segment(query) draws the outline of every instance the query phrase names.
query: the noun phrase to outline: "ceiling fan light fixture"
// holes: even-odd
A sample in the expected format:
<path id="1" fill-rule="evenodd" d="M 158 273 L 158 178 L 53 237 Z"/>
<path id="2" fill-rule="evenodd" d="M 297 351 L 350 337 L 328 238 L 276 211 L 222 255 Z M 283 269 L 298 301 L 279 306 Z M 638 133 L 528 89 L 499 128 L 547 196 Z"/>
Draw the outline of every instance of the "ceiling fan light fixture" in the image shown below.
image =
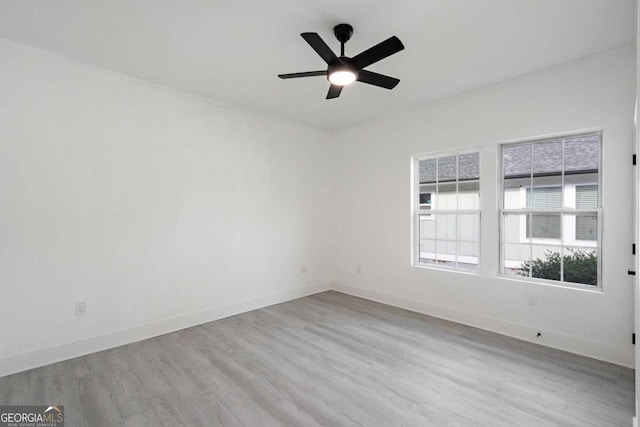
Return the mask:
<path id="1" fill-rule="evenodd" d="M 344 45 L 351 37 L 353 33 L 353 26 L 344 23 L 334 26 L 334 33 L 340 44 L 340 56 L 337 56 L 318 34 L 310 32 L 301 33 L 301 36 L 324 61 L 328 66 L 326 70 L 321 70 L 283 74 L 279 74 L 278 78 L 285 79 L 318 76 L 324 76 L 331 83 L 326 100 L 339 98 L 344 86 L 349 85 L 356 81 L 387 89 L 393 89 L 401 80 L 366 70 L 365 68 L 404 49 L 402 42 L 395 35 L 353 57 L 349 57 L 345 55 Z"/>
<path id="2" fill-rule="evenodd" d="M 331 83 L 335 85 L 342 86 L 348 85 L 352 83 L 357 79 L 357 75 L 354 71 L 347 69 L 343 69 L 334 71 L 329 74 L 328 78 Z"/>

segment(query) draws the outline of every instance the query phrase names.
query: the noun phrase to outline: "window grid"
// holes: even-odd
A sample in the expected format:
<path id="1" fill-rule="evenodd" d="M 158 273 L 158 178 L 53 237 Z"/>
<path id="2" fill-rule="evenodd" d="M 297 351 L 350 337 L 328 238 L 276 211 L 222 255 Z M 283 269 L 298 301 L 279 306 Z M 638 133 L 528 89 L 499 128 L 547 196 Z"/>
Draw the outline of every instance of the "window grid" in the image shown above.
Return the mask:
<path id="1" fill-rule="evenodd" d="M 465 180 L 465 182 L 478 182 L 477 190 L 479 199 L 479 151 L 468 151 L 467 152 L 449 153 L 433 156 L 415 158 L 416 171 L 415 180 L 417 189 L 415 198 L 417 208 L 414 213 L 417 239 L 415 239 L 416 256 L 413 263 L 422 266 L 435 266 L 460 270 L 471 270 L 461 266 L 466 258 L 476 258 L 472 271 L 478 271 L 479 267 L 480 227 L 480 220 L 479 201 L 476 209 L 461 209 L 463 202 L 460 192 L 460 155 L 475 154 L 477 158 L 478 175 L 474 178 Z M 441 159 L 455 156 L 455 178 L 452 182 L 448 180 L 441 181 Z M 433 182 L 420 182 L 420 161 L 434 160 L 435 168 L 435 177 Z M 443 184 L 452 184 L 455 191 L 455 209 L 442 209 L 444 197 L 442 190 Z M 474 226 L 474 239 L 464 238 L 461 228 L 461 218 L 467 215 L 475 215 Z M 433 221 L 434 236 L 424 237 L 420 219 Z M 423 186 L 427 188 L 430 183 L 433 187 L 430 204 L 420 203 L 423 192 Z M 423 243 L 432 243 L 433 249 L 433 258 L 422 258 L 421 253 L 430 253 L 423 250 Z M 455 245 L 454 254 L 439 251 L 439 243 Z M 462 254 L 462 245 L 475 245 L 472 256 L 466 256 Z M 442 230 L 443 225 L 448 226 L 444 238 L 439 234 Z M 453 261 L 444 260 L 446 254 L 449 258 L 453 254 Z M 451 225 L 453 228 L 453 238 L 449 234 Z M 445 222 L 442 217 L 451 217 Z M 451 207 L 451 203 L 446 203 L 447 207 Z M 453 224 L 448 223 L 453 219 Z"/>
<path id="2" fill-rule="evenodd" d="M 507 275 L 505 258 L 506 246 L 515 243 L 506 241 L 505 236 L 505 220 L 510 215 L 526 216 L 526 241 L 519 244 L 528 245 L 529 258 L 523 264 L 528 266 L 528 279 L 547 281 L 546 279 L 534 277 L 532 265 L 534 258 L 533 247 L 555 247 L 559 250 L 560 260 L 559 280 L 553 280 L 553 282 L 571 286 L 575 285 L 591 287 L 595 285 L 565 281 L 565 255 L 575 250 L 595 250 L 597 258 L 597 276 L 595 286 L 601 287 L 601 228 L 602 218 L 600 204 L 601 184 L 601 149 L 602 137 L 601 132 L 578 135 L 571 135 L 566 137 L 512 144 L 503 144 L 500 151 L 502 175 L 501 179 L 500 222 L 500 275 Z M 578 187 L 596 187 L 596 206 L 590 209 L 578 208 L 577 193 L 575 208 L 568 208 L 565 203 L 566 141 L 578 137 L 588 137 L 591 136 L 598 136 L 598 151 L 597 184 L 576 184 L 576 192 Z M 534 157 L 536 144 L 555 141 L 560 140 L 562 149 L 560 181 L 562 190 L 560 194 L 561 205 L 559 209 L 537 209 L 533 207 L 533 203 L 535 191 L 534 176 Z M 530 163 L 529 180 L 531 192 L 530 200 L 531 204 L 524 208 L 516 209 L 505 209 L 505 183 L 506 179 L 505 148 L 509 147 L 530 145 Z M 532 215 L 551 214 L 560 216 L 560 236 L 559 243 L 537 242 L 534 233 Z M 586 241 L 578 238 L 578 221 L 580 214 L 595 216 L 595 225 L 596 231 L 595 246 L 586 246 L 578 243 Z M 570 215 L 576 219 L 574 240 L 569 243 L 565 232 L 565 217 Z"/>

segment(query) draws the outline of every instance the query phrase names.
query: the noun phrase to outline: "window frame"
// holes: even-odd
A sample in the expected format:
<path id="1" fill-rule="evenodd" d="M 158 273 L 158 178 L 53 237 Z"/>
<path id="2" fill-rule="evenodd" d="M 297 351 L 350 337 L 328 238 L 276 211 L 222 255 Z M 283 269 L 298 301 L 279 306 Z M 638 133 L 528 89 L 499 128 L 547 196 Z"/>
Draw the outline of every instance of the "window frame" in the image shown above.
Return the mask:
<path id="1" fill-rule="evenodd" d="M 470 147 L 458 150 L 450 150 L 411 155 L 411 265 L 415 267 L 430 269 L 451 271 L 466 274 L 481 275 L 481 259 L 482 223 L 480 186 L 481 178 L 482 152 L 481 147 Z M 419 164 L 421 160 L 436 159 L 451 156 L 457 156 L 474 153 L 478 155 L 478 176 L 477 180 L 478 184 L 478 209 L 433 209 L 434 197 L 436 193 L 431 192 L 431 202 L 428 206 L 428 210 L 421 211 L 421 207 L 427 204 L 420 204 L 420 171 Z M 420 215 L 428 215 L 427 220 L 435 220 L 435 215 L 456 215 L 459 214 L 477 214 L 477 268 L 472 270 L 456 266 L 437 264 L 420 263 Z M 459 180 L 456 171 L 456 195 L 460 192 L 458 186 Z M 456 239 L 456 247 L 458 252 L 460 242 L 467 242 Z M 456 229 L 460 226 L 456 220 Z"/>
<path id="2" fill-rule="evenodd" d="M 541 284 L 592 291 L 603 291 L 602 273 L 603 221 L 603 189 L 602 185 L 603 145 L 604 136 L 602 128 L 577 132 L 557 134 L 515 141 L 498 143 L 498 160 L 497 164 L 498 184 L 498 207 L 499 239 L 498 243 L 499 257 L 499 265 L 498 276 L 505 279 L 523 281 L 536 284 Z M 530 145 L 537 143 L 560 139 L 563 143 L 562 161 L 564 166 L 564 143 L 566 139 L 583 136 L 595 136 L 599 136 L 597 185 L 598 191 L 598 204 L 596 209 L 580 209 L 564 207 L 565 185 L 564 179 L 565 173 L 562 174 L 561 194 L 561 209 L 550 210 L 526 208 L 516 209 L 504 209 L 505 184 L 504 173 L 504 148 L 509 146 Z M 554 245 L 547 241 L 556 239 L 543 239 L 545 242 L 539 242 L 534 238 L 525 238 L 530 246 L 542 245 L 547 246 L 557 246 L 562 257 L 566 248 L 585 247 L 590 245 L 572 245 L 563 243 L 563 232 L 562 228 L 563 218 L 565 214 L 595 213 L 597 214 L 597 228 L 595 249 L 597 258 L 597 270 L 596 285 L 583 284 L 564 281 L 562 265 L 560 270 L 561 280 L 554 280 L 538 278 L 527 276 L 516 276 L 504 273 L 505 263 L 504 255 L 505 235 L 505 227 L 504 223 L 505 215 L 511 213 L 515 215 L 542 214 L 560 214 L 561 220 L 561 233 L 560 244 Z M 593 242 L 591 241 L 574 239 L 574 242 Z M 525 230 L 521 235 L 527 235 Z M 593 185 L 593 183 L 582 185 Z"/>

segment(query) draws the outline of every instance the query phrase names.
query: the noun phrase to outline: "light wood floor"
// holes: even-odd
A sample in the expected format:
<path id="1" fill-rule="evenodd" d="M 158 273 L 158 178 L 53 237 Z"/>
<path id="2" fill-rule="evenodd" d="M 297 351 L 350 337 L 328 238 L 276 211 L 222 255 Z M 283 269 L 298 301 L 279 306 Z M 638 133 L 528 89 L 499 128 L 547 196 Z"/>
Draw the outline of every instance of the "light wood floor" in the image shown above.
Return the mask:
<path id="1" fill-rule="evenodd" d="M 0 404 L 64 404 L 67 426 L 135 426 L 226 425 L 269 426 L 273 425 L 458 426 L 475 425 L 500 426 L 568 425 L 581 426 L 631 425 L 634 395 L 633 370 L 558 351 L 472 328 L 333 292 L 328 292 L 246 313 L 122 347 L 0 378 Z"/>

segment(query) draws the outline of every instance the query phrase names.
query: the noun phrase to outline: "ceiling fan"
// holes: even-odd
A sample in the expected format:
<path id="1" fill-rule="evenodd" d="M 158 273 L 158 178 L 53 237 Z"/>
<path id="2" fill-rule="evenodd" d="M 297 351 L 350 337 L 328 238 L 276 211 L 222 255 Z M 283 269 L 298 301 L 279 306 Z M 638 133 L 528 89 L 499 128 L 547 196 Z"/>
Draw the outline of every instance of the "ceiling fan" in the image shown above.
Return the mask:
<path id="1" fill-rule="evenodd" d="M 334 34 L 341 44 L 340 58 L 334 53 L 317 33 L 302 33 L 301 35 L 328 65 L 326 70 L 284 74 L 277 75 L 282 79 L 318 76 L 326 76 L 331 84 L 326 99 L 331 99 L 339 97 L 343 87 L 357 81 L 388 89 L 392 89 L 399 83 L 398 79 L 366 70 L 364 68 L 404 49 L 402 42 L 395 35 L 351 58 L 344 55 L 344 45 L 352 37 L 353 29 L 351 25 L 343 23 L 334 27 Z"/>

